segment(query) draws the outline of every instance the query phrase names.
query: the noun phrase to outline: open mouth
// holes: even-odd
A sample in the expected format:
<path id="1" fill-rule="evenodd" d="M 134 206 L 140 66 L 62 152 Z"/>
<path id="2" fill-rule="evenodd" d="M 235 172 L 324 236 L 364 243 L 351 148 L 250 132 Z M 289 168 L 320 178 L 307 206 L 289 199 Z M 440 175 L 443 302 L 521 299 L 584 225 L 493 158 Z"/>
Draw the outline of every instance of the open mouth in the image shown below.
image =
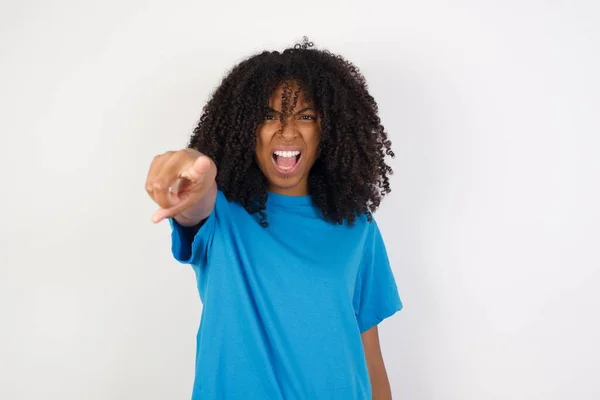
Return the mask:
<path id="1" fill-rule="evenodd" d="M 278 150 L 272 153 L 272 157 L 274 164 L 275 168 L 279 173 L 284 174 L 290 174 L 294 172 L 299 164 L 300 159 L 302 154 L 299 150 L 283 151 Z"/>

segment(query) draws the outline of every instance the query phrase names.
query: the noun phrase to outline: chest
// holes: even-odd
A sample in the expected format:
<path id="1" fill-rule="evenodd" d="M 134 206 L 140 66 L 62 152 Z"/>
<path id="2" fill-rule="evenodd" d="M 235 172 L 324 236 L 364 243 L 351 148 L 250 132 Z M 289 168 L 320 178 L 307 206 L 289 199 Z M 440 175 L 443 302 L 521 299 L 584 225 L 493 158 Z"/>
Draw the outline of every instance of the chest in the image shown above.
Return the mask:
<path id="1" fill-rule="evenodd" d="M 221 260 L 227 259 L 231 273 L 245 274 L 244 279 L 253 281 L 265 287 L 279 287 L 288 291 L 301 290 L 308 292 L 315 290 L 329 290 L 351 294 L 354 288 L 358 271 L 364 252 L 364 236 L 359 228 L 333 224 L 309 215 L 292 215 L 274 212 L 269 214 L 269 226 L 265 228 L 250 220 L 252 216 L 241 214 L 233 221 L 237 222 L 227 228 L 228 234 L 216 239 L 215 247 L 221 250 Z"/>

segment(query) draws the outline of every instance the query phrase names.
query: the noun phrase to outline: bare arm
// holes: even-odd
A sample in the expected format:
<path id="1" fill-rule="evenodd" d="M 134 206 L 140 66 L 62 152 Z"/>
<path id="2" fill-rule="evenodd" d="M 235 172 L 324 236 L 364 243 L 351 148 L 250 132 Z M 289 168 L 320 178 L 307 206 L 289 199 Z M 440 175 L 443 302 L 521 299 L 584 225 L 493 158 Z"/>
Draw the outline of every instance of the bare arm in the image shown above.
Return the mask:
<path id="1" fill-rule="evenodd" d="M 362 333 L 362 340 L 368 368 L 372 389 L 372 396 L 373 400 L 390 400 L 392 399 L 390 386 L 380 346 L 377 326 L 375 326 Z"/>

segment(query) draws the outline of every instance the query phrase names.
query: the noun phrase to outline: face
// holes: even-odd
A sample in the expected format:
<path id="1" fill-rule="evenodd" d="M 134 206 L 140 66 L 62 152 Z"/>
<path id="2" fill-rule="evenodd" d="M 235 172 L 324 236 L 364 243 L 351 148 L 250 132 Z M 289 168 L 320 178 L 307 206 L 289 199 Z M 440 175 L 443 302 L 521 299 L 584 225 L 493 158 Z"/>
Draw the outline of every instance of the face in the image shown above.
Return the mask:
<path id="1" fill-rule="evenodd" d="M 320 119 L 315 109 L 314 104 L 307 102 L 303 94 L 295 83 L 289 83 L 290 92 L 287 111 L 282 124 L 281 120 L 282 112 L 282 94 L 285 88 L 281 85 L 272 95 L 269 101 L 269 108 L 262 122 L 257 129 L 256 153 L 257 161 L 262 172 L 267 178 L 269 185 L 269 191 L 285 195 L 300 196 L 308 194 L 308 177 L 310 170 L 315 163 L 320 136 Z M 296 106 L 290 110 L 293 97 L 298 91 L 298 96 Z"/>

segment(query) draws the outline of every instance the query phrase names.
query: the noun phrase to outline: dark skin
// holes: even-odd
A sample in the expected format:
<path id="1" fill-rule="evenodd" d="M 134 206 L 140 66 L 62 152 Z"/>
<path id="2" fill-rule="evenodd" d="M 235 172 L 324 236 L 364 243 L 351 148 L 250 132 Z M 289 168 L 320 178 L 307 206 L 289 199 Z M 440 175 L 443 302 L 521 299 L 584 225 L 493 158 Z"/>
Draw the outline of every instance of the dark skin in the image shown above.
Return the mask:
<path id="1" fill-rule="evenodd" d="M 362 333 L 362 341 L 368 368 L 372 390 L 372 400 L 391 400 L 392 398 L 390 385 L 383 358 L 380 343 L 377 326 L 375 326 Z"/>
<path id="2" fill-rule="evenodd" d="M 302 91 L 298 92 L 297 106 L 287 113 L 283 129 L 281 129 L 282 99 L 281 93 L 283 89 L 279 87 L 273 94 L 269 102 L 269 111 L 265 116 L 265 120 L 257 129 L 256 156 L 259 166 L 269 183 L 268 190 L 275 193 L 293 196 L 302 196 L 308 194 L 308 175 L 317 157 L 320 134 L 320 118 L 314 109 L 314 105 L 306 100 Z M 372 388 L 372 395 L 374 400 L 391 400 L 391 390 L 381 350 L 377 325 L 361 334 Z M 273 160 L 273 150 L 282 147 L 299 149 L 301 155 L 298 166 L 291 175 L 283 175 L 277 172 Z M 294 93 L 298 90 L 298 86 L 291 82 L 290 87 Z"/>
<path id="3" fill-rule="evenodd" d="M 282 114 L 282 93 L 284 87 L 280 86 L 273 94 L 269 102 L 269 106 L 263 122 L 257 129 L 256 156 L 259 167 L 269 182 L 268 190 L 275 193 L 293 196 L 302 196 L 308 194 L 308 175 L 317 157 L 317 150 L 320 138 L 320 118 L 316 112 L 313 104 L 307 102 L 304 95 L 295 83 L 290 83 L 290 88 L 293 93 L 298 93 L 297 104 L 283 116 L 284 120 L 283 129 L 281 120 Z M 293 173 L 285 174 L 278 172 L 274 165 L 273 158 L 273 152 L 277 149 L 297 149 L 301 154 Z"/>
<path id="4" fill-rule="evenodd" d="M 308 101 L 295 83 L 289 82 L 289 89 L 298 96 L 295 106 L 284 115 L 282 128 L 282 116 L 281 85 L 272 95 L 264 119 L 257 129 L 256 151 L 256 159 L 262 172 L 268 181 L 268 190 L 275 193 L 292 196 L 301 196 L 309 194 L 308 178 L 310 171 L 318 156 L 318 150 L 321 133 L 321 119 L 312 103 Z M 196 150 L 190 148 L 174 152 L 168 152 L 155 157 L 150 168 L 146 183 L 146 190 L 161 208 L 152 216 L 155 223 L 172 216 L 181 225 L 190 227 L 197 226 L 213 211 L 217 190 L 216 179 L 217 169 L 213 160 Z M 361 335 L 374 400 L 391 400 L 391 390 L 381 351 L 377 326 L 374 326 Z M 300 153 L 295 166 L 287 170 L 278 169 L 274 159 L 274 151 L 295 151 Z"/>

